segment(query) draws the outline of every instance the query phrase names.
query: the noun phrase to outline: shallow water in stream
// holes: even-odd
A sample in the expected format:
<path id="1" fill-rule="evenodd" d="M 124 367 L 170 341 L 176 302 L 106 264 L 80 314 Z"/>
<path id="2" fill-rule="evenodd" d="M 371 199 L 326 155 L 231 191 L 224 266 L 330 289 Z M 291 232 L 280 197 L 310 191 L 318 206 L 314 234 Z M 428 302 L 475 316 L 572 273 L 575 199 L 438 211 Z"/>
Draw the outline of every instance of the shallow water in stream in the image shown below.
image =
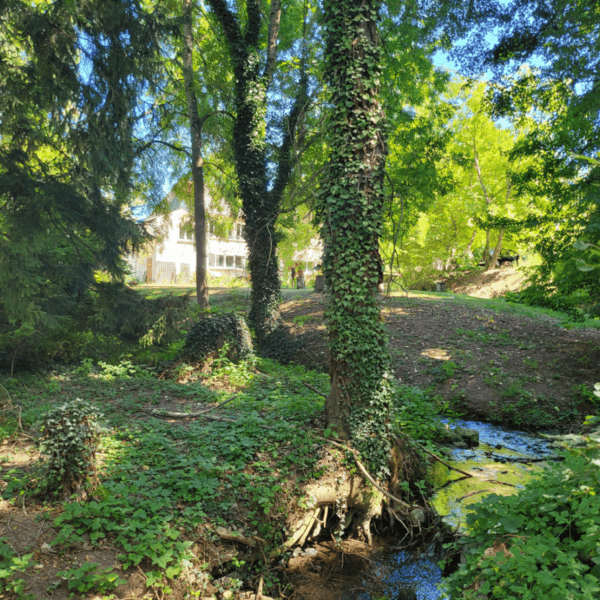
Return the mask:
<path id="1" fill-rule="evenodd" d="M 458 426 L 479 431 L 480 446 L 469 449 L 453 449 L 449 463 L 475 475 L 471 478 L 466 478 L 438 463 L 436 474 L 438 486 L 443 485 L 434 498 L 433 502 L 439 514 L 454 527 L 464 525 L 470 504 L 479 500 L 487 493 L 510 494 L 523 487 L 524 483 L 541 468 L 540 462 L 524 464 L 527 459 L 552 458 L 557 452 L 547 440 L 529 433 L 511 430 L 490 424 L 470 421 L 458 421 L 451 426 Z M 431 547 L 431 556 L 424 555 L 416 556 L 403 551 L 386 551 L 373 554 L 364 553 L 369 558 L 356 562 L 356 573 L 351 566 L 345 573 L 338 573 L 335 578 L 319 580 L 326 571 L 333 572 L 324 564 L 312 573 L 304 573 L 310 580 L 310 592 L 307 596 L 299 590 L 301 596 L 315 600 L 373 600 L 384 595 L 393 600 L 442 600 L 448 597 L 439 589 L 443 581 L 441 571 L 436 563 L 435 549 Z M 320 551 L 309 556 L 321 559 L 326 552 Z M 370 566 L 363 570 L 366 560 Z"/>

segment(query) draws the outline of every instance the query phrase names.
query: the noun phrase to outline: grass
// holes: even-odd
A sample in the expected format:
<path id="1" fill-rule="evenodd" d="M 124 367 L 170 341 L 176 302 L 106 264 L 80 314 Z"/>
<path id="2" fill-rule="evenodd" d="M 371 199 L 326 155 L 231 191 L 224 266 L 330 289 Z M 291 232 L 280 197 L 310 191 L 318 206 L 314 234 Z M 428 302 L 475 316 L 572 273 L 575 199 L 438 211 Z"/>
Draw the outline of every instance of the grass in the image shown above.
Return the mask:
<path id="1" fill-rule="evenodd" d="M 144 354 L 134 351 L 112 364 L 83 361 L 79 367 L 43 376 L 31 374 L 5 381 L 0 391 L 0 399 L 19 407 L 21 421 L 28 434 L 34 433 L 40 416 L 61 402 L 81 397 L 103 413 L 100 482 L 92 500 L 42 508 L 60 533 L 52 545 L 59 554 L 66 554 L 86 537 L 96 546 L 106 540 L 119 550 L 123 566 L 141 567 L 157 596 L 170 594 L 170 587 L 188 565 L 205 573 L 210 551 L 219 547 L 219 527 L 228 529 L 247 539 L 258 537 L 265 541 L 258 559 L 242 552 L 223 566 L 224 572 L 237 571 L 239 580 L 250 581 L 264 574 L 265 593 L 275 597 L 279 583 L 267 559 L 285 541 L 287 514 L 307 501 L 302 498 L 301 483 L 321 477 L 320 457 L 332 454 L 330 447 L 309 434 L 312 428 L 322 431 L 317 420 L 323 413 L 323 398 L 307 388 L 306 384 L 328 393 L 328 376 L 260 359 L 234 364 L 220 357 L 209 374 L 181 373 L 189 380 L 185 384 L 157 378 L 153 367 L 139 363 Z M 397 424 L 425 445 L 435 434 L 431 400 L 418 388 L 400 388 Z M 75 591 L 109 593 L 119 579 L 89 563 L 66 570 L 63 575 Z M 552 311 L 494 301 L 411 293 L 417 302 L 451 302 L 545 319 Z M 149 415 L 147 410 L 162 407 L 181 412 L 196 412 L 230 398 L 234 393 L 238 395 L 214 415 L 229 418 L 231 422 L 197 419 L 170 421 Z M 245 288 L 211 291 L 211 310 L 247 310 L 250 291 Z M 20 570 L 26 569 L 0 540 L 0 589 L 18 589 Z M 545 403 L 522 395 L 517 386 L 506 389 L 504 410 L 511 413 L 531 409 L 526 418 L 534 422 L 544 417 L 536 405 Z M 2 471 L 6 496 L 14 500 L 29 488 L 22 470 Z M 0 421 L 0 436 L 18 438 L 16 413 L 9 413 Z M 450 379 L 463 367 L 449 360 L 439 368 L 439 381 Z M 190 287 L 139 286 L 141 293 L 188 292 Z M 283 300 L 303 299 L 314 292 L 310 290 L 283 290 Z M 181 344 L 177 342 L 161 350 L 163 360 L 173 358 Z M 585 400 L 594 392 L 581 386 L 572 392 Z M 495 380 L 502 376 L 502 369 L 491 367 Z M 8 565 L 8 575 L 2 580 L 3 565 Z M 200 589 L 190 587 L 189 598 Z M 402 295 L 393 294 L 395 303 Z M 525 366 L 535 369 L 534 361 Z"/>
<path id="2" fill-rule="evenodd" d="M 547 322 L 549 318 L 568 328 L 593 328 L 600 329 L 600 319 L 596 318 L 577 322 L 570 321 L 568 315 L 549 309 L 538 307 L 532 307 L 521 304 L 507 302 L 501 299 L 484 299 L 444 292 L 429 292 L 411 291 L 407 294 L 403 292 L 394 292 L 390 293 L 390 298 L 406 298 L 425 303 L 454 304 L 456 305 L 526 317 Z"/>
<path id="3" fill-rule="evenodd" d="M 54 500 L 38 507 L 59 533 L 51 545 L 58 555 L 67 556 L 85 540 L 100 548 L 107 542 L 119 551 L 119 561 L 125 569 L 140 567 L 157 596 L 166 595 L 188 566 L 210 579 L 210 557 L 223 552 L 218 532 L 225 530 L 248 539 L 261 538 L 261 549 L 242 550 L 222 569 L 238 573 L 232 587 L 263 577 L 265 594 L 277 597 L 279 582 L 270 564 L 274 555 L 285 562 L 291 553 L 281 547 L 288 535 L 288 513 L 308 507 L 311 499 L 303 497 L 303 484 L 315 481 L 326 473 L 320 461 L 324 456 L 337 474 L 348 467 L 346 456 L 309 432 L 322 433 L 323 398 L 306 386 L 328 393 L 328 376 L 296 366 L 285 367 L 273 361 L 257 359 L 235 364 L 220 356 L 208 374 L 186 374 L 187 383 L 158 379 L 150 367 L 143 367 L 126 357 L 121 363 L 92 365 L 88 362 L 75 369 L 43 377 L 31 374 L 8 380 L 4 388 L 12 403 L 21 407 L 21 419 L 26 432 L 35 437 L 41 415 L 62 403 L 79 397 L 102 413 L 99 482 L 88 501 L 66 502 L 59 508 Z M 428 445 L 439 427 L 430 399 L 417 388 L 399 387 L 395 426 Z M 90 562 L 64 569 L 61 576 L 73 592 L 109 594 L 120 581 L 118 576 Z M 20 504 L 39 484 L 23 468 L 2 470 L 4 497 Z M 226 420 L 164 419 L 148 413 L 153 409 L 165 409 L 182 413 L 200 411 L 232 399 L 213 415 Z M 3 560 L 0 552 L 0 587 L 20 586 L 17 558 L 8 549 Z M 6 424 L 6 436 L 18 438 L 15 422 Z M 3 564 L 8 569 L 3 580 Z M 26 502 L 40 502 L 33 497 Z M 194 587 L 187 596 L 193 598 Z"/>

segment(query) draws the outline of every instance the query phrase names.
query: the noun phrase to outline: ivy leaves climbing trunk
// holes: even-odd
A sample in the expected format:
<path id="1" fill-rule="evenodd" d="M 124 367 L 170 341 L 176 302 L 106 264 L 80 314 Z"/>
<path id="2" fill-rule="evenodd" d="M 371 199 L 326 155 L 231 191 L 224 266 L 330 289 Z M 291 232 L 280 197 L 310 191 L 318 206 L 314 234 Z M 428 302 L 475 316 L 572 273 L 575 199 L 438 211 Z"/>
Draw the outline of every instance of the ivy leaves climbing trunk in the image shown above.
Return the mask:
<path id="1" fill-rule="evenodd" d="M 281 283 L 279 276 L 275 223 L 279 214 L 283 193 L 290 176 L 292 141 L 306 102 L 306 81 L 301 85 L 293 108 L 285 122 L 282 144 L 274 154 L 269 156 L 266 139 L 267 94 L 277 65 L 277 43 L 281 17 L 281 0 L 271 0 L 270 18 L 266 41 L 261 36 L 262 15 L 260 0 L 245 0 L 245 16 L 234 13 L 225 0 L 207 0 L 226 35 L 235 81 L 235 119 L 233 133 L 235 164 L 245 221 L 245 236 L 249 249 L 249 267 L 252 285 L 249 318 L 254 329 L 259 347 L 263 347 L 266 337 L 280 326 L 279 304 Z M 275 181 L 270 180 L 268 164 L 276 169 Z"/>
<path id="2" fill-rule="evenodd" d="M 384 118 L 380 98 L 380 47 L 377 29 L 381 0 L 325 0 L 323 5 L 326 31 L 326 53 L 328 81 L 331 91 L 331 111 L 329 133 L 330 158 L 321 196 L 322 235 L 325 245 L 324 270 L 329 289 L 329 305 L 325 316 L 330 336 L 331 354 L 331 392 L 326 402 L 327 425 L 342 436 L 352 438 L 354 444 L 369 460 L 380 476 L 387 474 L 391 446 L 389 424 L 392 399 L 392 389 L 389 380 L 390 357 L 387 348 L 387 338 L 376 297 L 377 287 L 382 278 L 382 263 L 379 251 L 379 238 L 382 230 L 386 149 Z"/>
<path id="3" fill-rule="evenodd" d="M 204 190 L 204 171 L 202 151 L 202 130 L 203 122 L 199 114 L 196 94 L 194 89 L 193 52 L 192 0 L 183 0 L 183 70 L 192 148 L 192 174 L 194 193 L 195 234 L 196 254 L 196 282 L 197 302 L 201 308 L 209 309 L 209 300 L 207 276 L 206 229 L 206 216 Z"/>

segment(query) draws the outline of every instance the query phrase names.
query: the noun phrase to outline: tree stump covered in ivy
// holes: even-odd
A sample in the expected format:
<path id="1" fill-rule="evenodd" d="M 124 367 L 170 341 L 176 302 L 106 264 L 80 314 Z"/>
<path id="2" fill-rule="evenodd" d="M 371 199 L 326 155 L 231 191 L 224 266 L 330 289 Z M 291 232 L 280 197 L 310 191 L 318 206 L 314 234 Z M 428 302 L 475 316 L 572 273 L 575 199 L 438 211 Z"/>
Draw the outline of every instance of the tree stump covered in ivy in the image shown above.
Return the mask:
<path id="1" fill-rule="evenodd" d="M 232 312 L 230 313 L 214 314 L 204 317 L 191 328 L 187 335 L 185 344 L 181 354 L 181 358 L 192 364 L 201 365 L 217 357 L 226 347 L 225 356 L 234 363 L 247 358 L 253 354 L 253 346 L 250 332 L 245 320 L 239 314 Z"/>

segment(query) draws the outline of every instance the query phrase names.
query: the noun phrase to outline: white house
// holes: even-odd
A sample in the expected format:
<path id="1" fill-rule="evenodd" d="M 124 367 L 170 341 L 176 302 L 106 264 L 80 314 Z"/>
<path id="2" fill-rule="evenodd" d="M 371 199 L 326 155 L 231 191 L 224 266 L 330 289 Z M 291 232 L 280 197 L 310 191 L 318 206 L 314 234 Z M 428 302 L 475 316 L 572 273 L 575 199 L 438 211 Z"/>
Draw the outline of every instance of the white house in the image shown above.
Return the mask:
<path id="1" fill-rule="evenodd" d="M 196 253 L 193 229 L 190 223 L 188 209 L 179 202 L 173 199 L 170 203 L 172 209 L 168 217 L 157 215 L 149 217 L 146 221 L 147 226 L 154 234 L 158 241 L 144 252 L 130 256 L 127 260 L 132 276 L 140 282 L 167 283 L 188 283 L 195 281 Z M 209 274 L 214 277 L 229 276 L 245 277 L 248 249 L 244 237 L 244 218 L 234 219 L 226 209 L 216 209 L 212 206 L 207 192 L 208 231 L 207 236 L 207 265 Z M 310 246 L 294 253 L 293 260 L 306 264 L 306 274 L 310 275 L 321 260 L 322 246 L 320 239 L 311 240 Z"/>

